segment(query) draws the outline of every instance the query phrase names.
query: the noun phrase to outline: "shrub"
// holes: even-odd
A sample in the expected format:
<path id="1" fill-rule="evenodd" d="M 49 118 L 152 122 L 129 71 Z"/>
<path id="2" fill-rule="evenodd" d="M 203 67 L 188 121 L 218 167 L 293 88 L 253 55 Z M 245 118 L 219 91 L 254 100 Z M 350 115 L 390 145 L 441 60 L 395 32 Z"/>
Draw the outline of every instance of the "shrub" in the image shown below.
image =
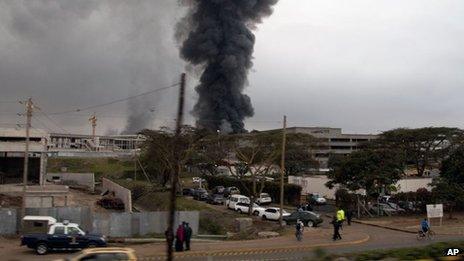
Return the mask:
<path id="1" fill-rule="evenodd" d="M 224 229 L 216 220 L 206 217 L 200 216 L 199 223 L 199 230 L 204 233 L 215 235 L 223 235 L 225 234 L 225 230 Z"/>
<path id="2" fill-rule="evenodd" d="M 336 191 L 335 196 L 336 200 L 336 204 L 344 209 L 349 209 L 353 208 L 356 204 L 356 195 L 354 194 L 349 193 L 349 191 L 345 189 L 341 188 Z"/>

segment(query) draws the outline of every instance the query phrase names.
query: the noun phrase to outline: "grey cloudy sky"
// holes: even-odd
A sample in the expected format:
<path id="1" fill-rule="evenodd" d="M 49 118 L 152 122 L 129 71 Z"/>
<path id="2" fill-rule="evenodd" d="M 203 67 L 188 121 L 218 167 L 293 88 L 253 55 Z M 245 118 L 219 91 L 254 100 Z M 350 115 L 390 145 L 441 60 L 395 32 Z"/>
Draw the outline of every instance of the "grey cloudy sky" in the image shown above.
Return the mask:
<path id="1" fill-rule="evenodd" d="M 253 68 L 246 91 L 251 97 L 255 110 L 255 116 L 247 121 L 247 129 L 277 128 L 282 115 L 287 114 L 291 125 L 341 127 L 348 132 L 376 132 L 397 127 L 437 126 L 441 125 L 463 127 L 464 95 L 463 53 L 464 39 L 464 2 L 441 0 L 387 0 L 383 1 L 339 0 L 280 0 L 272 16 L 266 19 L 257 29 Z M 173 35 L 176 22 L 184 13 L 174 0 L 139 1 L 0 1 L 0 124 L 13 124 L 24 119 L 12 115 L 22 109 L 19 105 L 1 102 L 32 96 L 45 112 L 53 112 L 94 105 L 174 83 L 184 68 Z M 123 130 L 126 125 L 126 115 L 134 114 L 154 123 L 142 127 L 172 124 L 175 107 L 176 90 L 172 89 L 128 103 L 112 105 L 95 111 L 100 117 L 99 133 L 104 133 L 110 130 Z M 87 115 L 94 111 L 52 116 L 56 124 L 43 117 L 37 118 L 52 130 L 60 131 L 59 126 L 73 132 L 89 132 Z M 188 104 L 190 109 L 195 100 L 194 88 L 195 80 L 189 76 Z M 42 127 L 37 119 L 33 124 Z"/>

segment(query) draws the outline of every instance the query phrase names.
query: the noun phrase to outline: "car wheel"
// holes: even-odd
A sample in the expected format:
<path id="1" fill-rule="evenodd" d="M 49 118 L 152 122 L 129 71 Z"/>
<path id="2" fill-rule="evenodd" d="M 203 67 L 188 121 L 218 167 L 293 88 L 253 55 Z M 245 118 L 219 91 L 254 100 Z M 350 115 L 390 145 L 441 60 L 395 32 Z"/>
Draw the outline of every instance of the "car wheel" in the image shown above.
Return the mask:
<path id="1" fill-rule="evenodd" d="M 241 215 L 242 214 L 242 210 L 240 209 L 238 209 L 238 211 Z"/>
<path id="2" fill-rule="evenodd" d="M 45 255 L 48 251 L 48 247 L 46 243 L 38 243 L 36 247 L 36 253 L 39 255 Z"/>
<path id="3" fill-rule="evenodd" d="M 314 225 L 313 221 L 310 220 L 306 222 L 306 226 L 309 227 L 313 227 Z"/>
<path id="4" fill-rule="evenodd" d="M 263 220 L 267 220 L 267 218 L 264 214 L 262 217 Z"/>
<path id="5" fill-rule="evenodd" d="M 258 216 L 259 214 L 259 212 L 258 211 L 254 211 L 253 214 L 253 215 Z"/>

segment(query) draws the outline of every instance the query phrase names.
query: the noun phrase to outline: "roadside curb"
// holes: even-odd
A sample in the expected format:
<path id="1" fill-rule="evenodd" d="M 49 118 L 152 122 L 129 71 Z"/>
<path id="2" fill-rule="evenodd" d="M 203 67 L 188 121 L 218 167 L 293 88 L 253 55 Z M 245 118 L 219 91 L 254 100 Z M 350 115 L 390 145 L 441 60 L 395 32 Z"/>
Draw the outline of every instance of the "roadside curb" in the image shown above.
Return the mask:
<path id="1" fill-rule="evenodd" d="M 109 243 L 122 244 L 120 243 L 129 244 L 136 244 L 157 243 L 166 243 L 166 239 L 164 238 L 115 238 L 107 240 Z M 193 238 L 192 237 L 191 242 L 204 242 L 208 243 L 215 242 L 224 242 L 224 240 L 218 239 L 207 239 L 197 238 Z"/>
<path id="2" fill-rule="evenodd" d="M 396 231 L 413 234 L 415 234 L 418 232 L 415 232 L 408 230 L 397 228 L 390 227 L 376 224 L 368 223 L 363 221 L 357 220 L 352 220 L 351 222 L 370 226 L 382 228 L 391 230 Z M 327 217 L 332 218 L 333 216 L 326 214 Z"/>
<path id="3" fill-rule="evenodd" d="M 348 246 L 367 242 L 370 238 L 369 234 L 364 234 L 363 238 L 358 240 L 343 242 L 331 242 L 308 245 L 309 246 L 295 246 L 267 248 L 242 249 L 238 249 L 233 251 L 227 250 L 198 251 L 193 251 L 186 254 L 182 253 L 175 253 L 175 258 L 201 257 L 202 256 L 231 256 L 242 255 L 263 254 L 284 253 L 300 251 L 305 251 L 317 248 L 325 247 Z M 164 260 L 167 256 L 163 254 L 164 255 L 158 255 L 145 257 L 141 257 L 140 260 Z"/>

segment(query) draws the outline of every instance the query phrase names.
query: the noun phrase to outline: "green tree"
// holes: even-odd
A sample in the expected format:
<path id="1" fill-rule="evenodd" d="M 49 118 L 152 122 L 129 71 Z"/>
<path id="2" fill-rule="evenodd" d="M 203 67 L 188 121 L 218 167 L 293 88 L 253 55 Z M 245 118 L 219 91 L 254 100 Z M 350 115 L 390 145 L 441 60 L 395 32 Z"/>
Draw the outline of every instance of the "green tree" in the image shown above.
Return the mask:
<path id="1" fill-rule="evenodd" d="M 140 133 L 145 136 L 146 140 L 141 147 L 141 163 L 145 166 L 148 173 L 151 176 L 162 186 L 166 186 L 173 172 L 177 168 L 181 169 L 191 160 L 194 153 L 195 144 L 201 140 L 206 135 L 204 131 L 186 125 L 182 127 L 181 134 L 177 141 L 174 135 L 174 131 L 168 128 L 164 127 L 159 130 L 144 130 Z M 180 159 L 178 166 L 176 163 L 176 156 Z"/>
<path id="2" fill-rule="evenodd" d="M 314 157 L 314 151 L 316 147 L 320 146 L 321 143 L 317 139 L 312 136 L 308 134 L 298 133 L 289 133 L 286 140 L 285 163 L 285 176 L 296 175 L 309 172 L 311 169 L 315 169 L 319 168 L 319 163 Z M 280 160 L 280 152 L 277 159 Z M 280 165 L 280 161 L 275 163 Z"/>
<path id="3" fill-rule="evenodd" d="M 426 168 L 430 167 L 434 164 L 437 165 L 445 157 L 449 154 L 449 150 L 462 139 L 463 131 L 457 128 L 437 127 L 427 127 L 425 128 L 410 129 L 406 128 L 400 128 L 384 132 L 376 142 L 382 146 L 399 148 L 404 156 L 408 164 L 413 164 L 415 167 L 418 175 L 422 177 Z"/>
<path id="4" fill-rule="evenodd" d="M 280 156 L 282 136 L 277 132 L 267 133 L 269 132 L 257 132 L 259 133 L 241 134 L 229 135 L 227 138 L 231 147 L 231 150 L 235 159 L 235 163 L 229 165 L 236 178 L 242 181 L 249 179 L 252 181 L 252 186 L 251 191 L 248 191 L 252 205 L 262 192 L 265 186 L 266 177 L 273 171 L 275 171 L 276 163 Z M 251 207 L 250 209 L 250 216 L 251 214 Z"/>
<path id="5" fill-rule="evenodd" d="M 371 195 L 395 183 L 402 177 L 404 168 L 403 159 L 397 151 L 392 149 L 379 147 L 379 148 L 372 147 L 351 153 L 350 155 L 338 160 L 336 164 L 332 164 L 332 169 L 328 175 L 330 181 L 326 184 L 329 188 L 333 188 L 335 185 L 339 185 L 352 191 L 363 189 L 366 191 L 366 195 Z"/>
<path id="6" fill-rule="evenodd" d="M 447 205 L 449 212 L 450 218 L 452 218 L 453 211 L 455 207 L 459 204 L 463 204 L 464 198 L 464 146 L 460 146 L 447 158 L 442 162 L 441 169 L 441 173 L 439 178 L 435 178 L 432 184 L 433 188 L 433 192 L 437 198 L 441 200 Z"/>

